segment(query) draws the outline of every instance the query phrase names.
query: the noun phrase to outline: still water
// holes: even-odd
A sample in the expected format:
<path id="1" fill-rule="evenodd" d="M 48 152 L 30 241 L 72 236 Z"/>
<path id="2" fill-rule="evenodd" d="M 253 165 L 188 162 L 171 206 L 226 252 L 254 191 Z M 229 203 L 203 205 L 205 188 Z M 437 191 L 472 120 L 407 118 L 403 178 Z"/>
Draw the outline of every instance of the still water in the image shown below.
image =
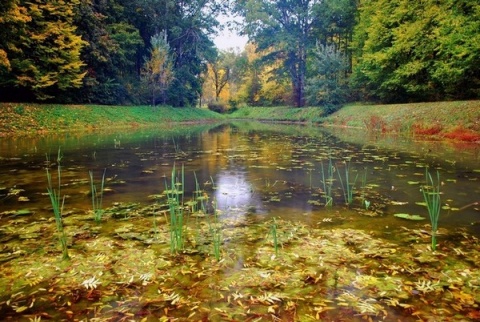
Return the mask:
<path id="1" fill-rule="evenodd" d="M 429 217 L 425 207 L 416 203 L 423 202 L 421 187 L 425 182 L 426 169 L 436 178 L 437 170 L 440 176 L 443 209 L 440 221 L 442 226 L 475 229 L 475 223 L 480 220 L 480 211 L 473 203 L 480 201 L 480 146 L 429 141 L 416 141 L 412 138 L 396 137 L 376 137 L 360 131 L 345 130 L 329 131 L 306 127 L 256 125 L 239 123 L 206 129 L 202 127 L 185 129 L 185 135 L 174 132 L 146 132 L 83 135 L 67 134 L 51 137 L 4 139 L 0 140 L 0 192 L 2 196 L 0 212 L 29 208 L 39 215 L 48 216 L 49 199 L 45 197 L 47 185 L 45 168 L 47 159 L 55 161 L 59 148 L 62 155 L 63 192 L 68 196 L 66 203 L 67 208 L 91 209 L 88 194 L 90 190 L 89 171 L 93 171 L 95 181 L 100 181 L 105 169 L 107 180 L 103 205 L 107 206 L 114 202 L 128 202 L 149 203 L 152 195 L 162 193 L 174 165 L 178 168 L 185 166 L 186 191 L 190 193 L 195 189 L 194 173 L 200 185 L 211 183 L 216 186 L 214 196 L 218 208 L 230 216 L 241 216 L 253 209 L 259 215 L 311 222 L 331 215 L 331 208 L 324 206 L 322 171 L 326 180 L 329 163 L 334 167 L 332 191 L 333 203 L 340 210 L 345 207 L 344 190 L 339 179 L 344 178 L 347 164 L 350 170 L 350 180 L 355 198 L 349 208 L 364 208 L 363 199 L 369 199 L 379 218 L 374 219 L 375 223 L 391 222 L 406 223 L 391 218 L 394 213 L 409 213 Z M 358 221 L 353 221 L 348 224 L 354 227 Z"/>
<path id="2" fill-rule="evenodd" d="M 0 139 L 0 239 L 3 243 L 0 276 L 4 275 L 0 312 L 10 319 L 32 320 L 41 318 L 105 320 L 175 318 L 190 320 L 271 320 L 288 321 L 377 319 L 391 321 L 450 315 L 468 319 L 478 313 L 480 278 L 470 277 L 471 289 L 464 289 L 442 305 L 421 311 L 422 303 L 433 303 L 455 280 L 459 266 L 447 271 L 448 283 L 438 276 L 439 267 L 429 268 L 414 266 L 437 262 L 439 257 L 429 258 L 429 217 L 422 192 L 429 173 L 440 188 L 442 208 L 439 223 L 439 246 L 442 252 L 457 250 L 473 268 L 478 263 L 477 252 L 469 254 L 460 245 L 477 244 L 480 231 L 480 146 L 445 142 L 425 141 L 410 137 L 370 135 L 361 131 L 239 122 L 228 124 L 118 133 L 86 134 L 67 133 L 53 136 Z M 184 177 L 183 201 L 192 200 L 198 192 L 207 197 L 202 216 L 191 216 L 189 220 L 188 255 L 168 255 L 168 222 L 163 193 L 171 183 L 172 171 L 175 178 Z M 61 193 L 64 198 L 64 221 L 72 256 L 70 265 L 60 261 L 50 200 L 47 194 L 46 167 L 56 177 L 58 150 L 61 156 Z M 203 215 L 217 213 L 215 223 L 221 227 L 221 259 L 214 260 L 209 242 L 199 237 L 195 227 L 212 227 Z M 106 215 L 101 224 L 94 224 L 90 217 L 92 209 L 90 170 L 98 190 L 105 170 L 105 188 L 102 203 Z M 137 272 L 131 267 L 106 274 L 125 261 L 136 262 L 137 257 L 108 257 L 108 252 L 118 248 L 143 254 Z M 410 243 L 418 244 L 419 254 L 405 267 L 401 263 L 405 258 L 389 258 L 412 247 Z M 80 266 L 93 258 L 97 262 L 106 261 L 96 271 L 88 272 Z M 50 257 L 51 261 L 32 269 L 27 258 Z M 252 267 L 257 269 L 253 274 L 259 278 L 242 285 L 236 279 L 246 279 Z M 384 279 L 397 275 L 407 275 L 387 288 Z M 182 280 L 168 280 L 165 273 L 180 274 L 174 269 L 181 269 Z M 278 253 L 276 236 L 277 228 L 282 235 Z M 162 299 L 142 302 L 141 297 Z M 343 275 L 331 272 L 343 267 Z M 421 220 L 404 219 L 405 214 Z M 334 248 L 344 242 L 346 248 Z M 170 264 L 158 264 L 159 258 Z M 56 267 L 43 272 L 47 265 Z M 55 298 L 53 306 L 47 297 Z M 177 289 L 189 290 L 186 295 Z M 467 265 L 460 266 L 471 273 Z"/>

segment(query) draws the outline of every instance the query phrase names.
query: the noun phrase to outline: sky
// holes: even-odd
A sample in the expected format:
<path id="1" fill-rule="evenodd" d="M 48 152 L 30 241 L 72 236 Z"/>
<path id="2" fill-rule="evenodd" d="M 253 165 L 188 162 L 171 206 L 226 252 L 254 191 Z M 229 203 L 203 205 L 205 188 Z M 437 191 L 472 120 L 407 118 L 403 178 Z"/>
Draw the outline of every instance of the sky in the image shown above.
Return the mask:
<path id="1" fill-rule="evenodd" d="M 222 50 L 227 50 L 232 49 L 240 51 L 243 50 L 247 42 L 248 38 L 243 36 L 238 35 L 238 33 L 225 27 L 223 31 L 220 31 L 218 35 L 214 38 L 214 42 L 217 47 Z M 218 19 L 221 24 L 226 24 L 227 21 L 235 19 L 237 20 L 240 18 L 234 18 L 227 16 L 222 15 Z"/>

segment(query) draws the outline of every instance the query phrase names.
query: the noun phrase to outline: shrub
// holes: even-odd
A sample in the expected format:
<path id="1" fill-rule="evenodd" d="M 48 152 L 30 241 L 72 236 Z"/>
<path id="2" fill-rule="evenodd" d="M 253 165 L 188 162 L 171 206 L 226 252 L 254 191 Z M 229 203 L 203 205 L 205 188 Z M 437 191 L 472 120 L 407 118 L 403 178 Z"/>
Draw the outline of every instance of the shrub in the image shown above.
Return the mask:
<path id="1" fill-rule="evenodd" d="M 227 108 L 225 104 L 218 102 L 212 102 L 207 104 L 209 110 L 219 113 L 223 114 L 223 113 L 227 112 Z"/>

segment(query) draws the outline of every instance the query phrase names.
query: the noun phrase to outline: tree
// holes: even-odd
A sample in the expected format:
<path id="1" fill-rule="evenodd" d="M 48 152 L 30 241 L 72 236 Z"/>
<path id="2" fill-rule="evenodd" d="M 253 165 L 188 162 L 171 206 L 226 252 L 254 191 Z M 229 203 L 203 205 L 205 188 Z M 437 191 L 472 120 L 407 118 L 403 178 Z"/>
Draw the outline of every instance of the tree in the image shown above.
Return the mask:
<path id="1" fill-rule="evenodd" d="M 14 53 L 19 50 L 19 35 L 25 32 L 26 24 L 31 21 L 31 17 L 27 15 L 27 11 L 25 7 L 20 5 L 18 0 L 5 0 L 0 9 L 0 77 L 4 78 L 11 70 L 11 64 L 10 59 L 13 54 Z"/>
<path id="2" fill-rule="evenodd" d="M 1 20 L 9 30 L 1 32 L 10 34 L 8 40 L 3 40 L 0 54 L 2 58 L 2 66 L 7 67 L 8 71 L 1 74 L 0 82 L 6 94 L 12 90 L 18 94 L 17 87 L 24 93 L 33 93 L 36 99 L 43 100 L 54 97 L 58 92 L 65 91 L 72 88 L 80 87 L 85 73 L 83 69 L 84 65 L 80 58 L 80 52 L 85 43 L 76 33 L 76 27 L 73 22 L 75 8 L 79 5 L 79 0 L 74 0 L 67 2 L 54 2 L 43 0 L 39 0 L 32 2 L 19 0 L 15 1 L 8 1 L 6 14 L 13 14 L 12 16 Z"/>
<path id="3" fill-rule="evenodd" d="M 214 87 L 215 95 L 215 101 L 218 102 L 221 93 L 229 81 L 230 73 L 230 67 L 222 62 L 222 53 L 215 61 L 208 63 L 209 73 L 212 83 Z"/>
<path id="4" fill-rule="evenodd" d="M 313 76 L 309 78 L 307 87 L 308 99 L 309 104 L 316 105 L 323 105 L 332 110 L 346 101 L 347 85 L 347 73 L 349 66 L 345 55 L 337 49 L 334 44 L 324 45 L 318 43 L 315 52 L 314 58 L 312 64 L 312 72 Z"/>
<path id="5" fill-rule="evenodd" d="M 151 37 L 151 53 L 150 57 L 146 62 L 142 71 L 142 76 L 146 84 L 150 90 L 152 106 L 156 106 L 156 100 L 160 97 L 163 104 L 165 104 L 166 100 L 165 94 L 168 87 L 173 79 L 173 66 L 170 55 L 170 47 L 167 40 L 167 33 L 164 31 Z"/>
<path id="6" fill-rule="evenodd" d="M 279 77 L 287 72 L 292 84 L 294 104 L 299 107 L 304 106 L 305 102 L 304 92 L 307 67 L 306 63 L 307 57 L 307 52 L 312 44 L 313 36 L 312 32 L 316 17 L 317 8 L 320 4 L 321 0 L 283 0 L 279 1 L 259 0 L 246 0 L 237 3 L 237 11 L 246 18 L 245 32 L 257 43 L 259 51 L 268 50 L 263 60 L 270 61 L 282 60 L 282 65 L 275 71 Z"/>
<path id="7" fill-rule="evenodd" d="M 105 104 L 121 104 L 135 102 L 139 102 L 139 71 L 143 63 L 145 44 L 138 29 L 133 25 L 125 15 L 125 10 L 118 1 L 90 0 L 81 1 L 76 14 L 76 23 L 79 33 L 88 44 L 82 49 L 81 59 L 87 64 L 87 73 L 84 79 L 82 88 L 69 94 L 69 98 L 75 101 Z"/>
<path id="8" fill-rule="evenodd" d="M 368 98 L 379 99 L 386 102 L 420 101 L 450 98 L 472 98 L 479 96 L 480 74 L 480 6 L 479 1 L 465 0 L 460 1 L 446 0 L 428 0 L 424 1 L 400 0 L 391 1 L 381 0 L 370 0 L 362 3 L 358 24 L 355 31 L 356 62 L 353 77 L 354 84 Z"/>

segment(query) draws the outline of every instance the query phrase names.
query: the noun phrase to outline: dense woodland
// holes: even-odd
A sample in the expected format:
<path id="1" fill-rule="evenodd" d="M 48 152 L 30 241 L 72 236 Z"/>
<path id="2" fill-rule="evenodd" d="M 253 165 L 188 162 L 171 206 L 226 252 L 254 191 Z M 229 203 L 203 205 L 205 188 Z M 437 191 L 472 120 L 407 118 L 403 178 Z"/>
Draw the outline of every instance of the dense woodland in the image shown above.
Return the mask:
<path id="1" fill-rule="evenodd" d="M 236 1 L 206 0 L 29 0 L 3 0 L 0 9 L 0 101 L 34 101 L 68 103 L 121 104 L 168 104 L 174 106 L 196 106 L 207 103 L 235 107 L 241 104 L 266 106 L 279 105 L 318 105 L 334 108 L 348 101 L 408 102 L 480 98 L 480 3 L 476 0 L 243 0 Z M 218 51 L 212 40 L 219 25 L 216 17 L 227 12 L 243 17 L 243 24 L 233 26 L 250 39 L 243 51 Z"/>

